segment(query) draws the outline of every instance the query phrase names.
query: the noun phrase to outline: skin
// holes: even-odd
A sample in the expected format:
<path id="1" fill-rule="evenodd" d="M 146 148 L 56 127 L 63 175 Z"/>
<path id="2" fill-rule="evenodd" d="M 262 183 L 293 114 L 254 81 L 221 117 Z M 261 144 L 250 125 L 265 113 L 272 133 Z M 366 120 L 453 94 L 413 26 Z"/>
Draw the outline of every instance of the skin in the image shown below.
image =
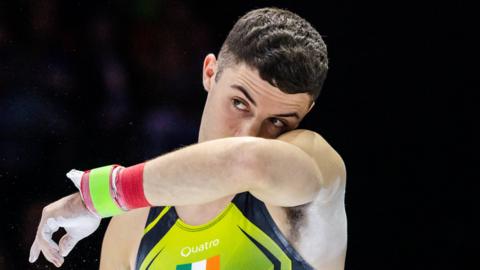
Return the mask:
<path id="1" fill-rule="evenodd" d="M 210 54 L 204 59 L 203 72 L 203 85 L 208 94 L 199 131 L 198 143 L 161 156 L 146 163 L 144 173 L 144 189 L 147 200 L 153 205 L 173 205 L 182 220 L 191 225 L 202 224 L 217 216 L 238 192 L 248 191 L 264 202 L 281 231 L 307 261 L 318 269 L 343 269 L 346 246 L 346 223 L 343 199 L 346 177 L 344 164 L 340 157 L 320 135 L 307 130 L 295 130 L 301 121 L 314 105 L 308 93 L 287 94 L 260 78 L 258 71 L 241 63 L 226 68 L 219 79 L 215 77 L 219 69 L 214 54 Z M 100 266 L 101 269 L 126 269 L 133 267 L 148 212 L 146 207 L 113 218 L 105 235 Z M 62 243 L 59 252 L 54 251 L 48 238 L 39 232 L 32 248 L 33 259 L 37 258 L 40 249 L 49 260 L 60 266 L 63 261 Z M 286 209 L 299 205 L 309 205 L 303 210 L 306 216 L 303 238 L 294 240 L 290 233 L 292 226 L 286 214 Z M 72 200 L 73 208 L 68 201 L 56 202 L 46 207 L 49 211 L 44 211 L 39 229 L 43 228 L 46 220 L 62 215 L 66 208 L 84 210 L 77 201 Z"/>
<path id="2" fill-rule="evenodd" d="M 199 144 L 170 153 L 145 164 L 144 179 L 145 194 L 148 201 L 156 205 L 197 205 L 248 190 L 265 202 L 276 204 L 297 205 L 310 200 L 313 193 L 307 191 L 318 189 L 321 175 L 309 157 L 292 145 L 283 143 L 277 140 L 264 140 L 276 138 L 283 133 L 295 128 L 311 107 L 311 98 L 307 93 L 295 94 L 286 94 L 262 80 L 256 71 L 242 64 L 227 68 L 223 72 L 218 82 L 214 79 L 217 72 L 217 64 L 214 54 L 209 54 L 204 61 L 203 84 L 208 93 L 199 133 Z M 293 189 L 287 185 L 281 185 L 281 181 L 289 181 L 294 177 L 305 183 Z M 287 169 L 282 164 L 296 164 L 302 177 L 293 176 L 293 170 Z M 299 117 L 282 117 L 278 115 L 296 115 Z M 205 186 L 215 187 L 209 191 L 205 190 Z M 176 194 L 189 194 L 189 196 L 176 196 Z M 286 197 L 297 201 L 285 200 Z M 281 187 L 285 190 L 279 190 L 275 187 Z M 182 166 L 175 166 L 179 161 Z"/>
<path id="3" fill-rule="evenodd" d="M 199 134 L 199 142 L 227 137 L 240 136 L 250 136 L 268 138 L 275 138 L 287 131 L 295 129 L 303 118 L 313 106 L 311 97 L 308 93 L 287 94 L 261 79 L 257 71 L 244 64 L 239 64 L 225 69 L 217 83 L 215 76 L 217 69 L 217 62 L 214 55 L 210 54 L 204 60 L 203 85 L 208 94 L 202 118 Z M 299 117 L 277 117 L 273 115 L 296 113 Z M 242 87 L 256 104 L 252 103 L 246 95 L 240 90 Z"/>

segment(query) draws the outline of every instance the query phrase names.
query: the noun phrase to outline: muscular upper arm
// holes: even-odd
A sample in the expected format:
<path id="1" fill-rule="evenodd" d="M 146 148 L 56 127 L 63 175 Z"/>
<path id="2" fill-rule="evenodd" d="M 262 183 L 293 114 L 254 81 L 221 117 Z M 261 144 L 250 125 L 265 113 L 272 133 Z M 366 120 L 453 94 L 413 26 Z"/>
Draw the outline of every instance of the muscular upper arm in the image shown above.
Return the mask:
<path id="1" fill-rule="evenodd" d="M 286 133 L 274 140 L 259 140 L 253 141 L 252 146 L 247 152 L 255 152 L 249 155 L 242 167 L 246 169 L 252 168 L 254 178 L 260 180 L 252 180 L 250 192 L 259 199 L 271 205 L 290 207 L 308 203 L 316 199 L 318 194 L 322 194 L 325 199 L 340 192 L 344 186 L 346 176 L 345 167 L 341 158 L 331 146 L 317 133 L 307 130 L 294 130 Z"/>
<path id="2" fill-rule="evenodd" d="M 344 163 L 340 156 L 328 143 L 324 138 L 317 133 L 309 130 L 300 129 L 288 132 L 277 138 L 280 140 L 295 145 L 308 155 L 314 162 L 321 172 L 321 176 L 319 179 L 321 182 L 321 189 L 328 192 L 329 195 L 334 195 L 338 192 L 341 192 L 346 180 L 346 171 Z"/>
<path id="3" fill-rule="evenodd" d="M 320 170 L 322 175 L 321 181 L 322 187 L 310 204 L 305 209 L 304 214 L 309 217 L 307 228 L 304 228 L 304 239 L 311 239 L 309 240 L 304 240 L 304 250 L 315 250 L 312 256 L 315 265 L 322 269 L 335 270 L 344 268 L 345 257 L 347 245 L 347 222 L 344 202 L 344 198 L 346 181 L 346 173 L 345 166 L 342 159 L 334 149 L 318 134 L 314 132 L 306 130 L 295 130 L 281 136 L 279 139 L 295 145 L 304 151 L 307 155 L 313 159 Z M 317 247 L 312 249 L 313 245 Z"/>
<path id="4" fill-rule="evenodd" d="M 149 208 L 143 208 L 134 210 L 112 218 L 105 233 L 102 246 L 100 264 L 100 269 L 103 270 L 133 269 L 137 252 L 143 233 L 146 220 L 149 212 Z"/>

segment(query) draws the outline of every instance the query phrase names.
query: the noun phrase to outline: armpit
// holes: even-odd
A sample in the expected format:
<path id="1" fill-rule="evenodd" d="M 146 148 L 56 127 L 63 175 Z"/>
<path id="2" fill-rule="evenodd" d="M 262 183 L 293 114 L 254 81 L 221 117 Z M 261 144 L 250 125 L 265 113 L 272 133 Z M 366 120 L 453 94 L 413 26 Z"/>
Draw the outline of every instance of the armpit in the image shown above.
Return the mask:
<path id="1" fill-rule="evenodd" d="M 307 204 L 301 205 L 293 207 L 283 207 L 284 210 L 289 224 L 289 235 L 291 239 L 290 240 L 295 243 L 299 241 L 300 231 L 305 222 L 305 214 L 306 208 L 310 203 Z"/>

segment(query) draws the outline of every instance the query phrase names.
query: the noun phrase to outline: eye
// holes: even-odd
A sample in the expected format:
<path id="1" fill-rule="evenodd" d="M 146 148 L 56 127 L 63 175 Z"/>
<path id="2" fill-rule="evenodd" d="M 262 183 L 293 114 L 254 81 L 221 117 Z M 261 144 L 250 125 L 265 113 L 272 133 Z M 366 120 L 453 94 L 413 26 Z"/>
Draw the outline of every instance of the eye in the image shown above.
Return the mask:
<path id="1" fill-rule="evenodd" d="M 271 120 L 270 120 L 274 126 L 278 128 L 282 128 L 286 127 L 286 124 L 284 122 L 277 118 L 271 118 Z"/>
<path id="2" fill-rule="evenodd" d="M 234 107 L 242 111 L 246 111 L 247 109 L 247 107 L 245 103 L 238 99 L 232 99 L 232 103 Z"/>

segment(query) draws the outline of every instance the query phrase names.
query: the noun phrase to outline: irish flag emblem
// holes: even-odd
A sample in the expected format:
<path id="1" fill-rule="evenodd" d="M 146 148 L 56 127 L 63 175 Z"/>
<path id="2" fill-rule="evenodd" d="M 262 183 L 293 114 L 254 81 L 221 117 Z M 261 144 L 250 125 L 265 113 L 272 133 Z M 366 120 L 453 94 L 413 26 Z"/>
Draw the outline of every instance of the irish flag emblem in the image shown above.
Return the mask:
<path id="1" fill-rule="evenodd" d="M 183 264 L 179 265 L 176 266 L 176 270 L 220 270 L 220 256 L 218 255 L 213 257 L 199 261 L 187 264 Z"/>

